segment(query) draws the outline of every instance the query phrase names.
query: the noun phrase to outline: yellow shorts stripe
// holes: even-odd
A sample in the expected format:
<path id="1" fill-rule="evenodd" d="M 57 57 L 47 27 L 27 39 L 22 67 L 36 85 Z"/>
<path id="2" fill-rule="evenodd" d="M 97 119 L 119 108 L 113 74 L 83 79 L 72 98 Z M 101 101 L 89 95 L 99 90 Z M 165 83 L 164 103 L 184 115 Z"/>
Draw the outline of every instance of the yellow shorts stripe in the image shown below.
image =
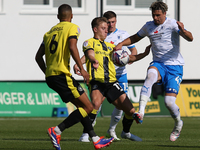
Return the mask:
<path id="1" fill-rule="evenodd" d="M 72 93 L 76 99 L 77 98 L 81 96 L 80 95 L 78 91 L 77 92 L 77 87 L 74 86 L 72 78 L 68 76 L 66 76 L 67 83 L 69 88 L 70 88 Z"/>
<path id="2" fill-rule="evenodd" d="M 84 118 L 88 115 L 86 111 L 81 107 L 78 108 L 78 109 L 83 117 Z"/>

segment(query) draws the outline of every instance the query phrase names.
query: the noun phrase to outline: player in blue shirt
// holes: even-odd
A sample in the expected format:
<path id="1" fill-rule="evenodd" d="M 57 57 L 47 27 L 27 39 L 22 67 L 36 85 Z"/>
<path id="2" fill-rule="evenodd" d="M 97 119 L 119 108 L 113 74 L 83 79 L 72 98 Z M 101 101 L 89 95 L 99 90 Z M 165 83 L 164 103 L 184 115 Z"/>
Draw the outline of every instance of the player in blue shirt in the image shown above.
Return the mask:
<path id="1" fill-rule="evenodd" d="M 147 71 L 147 75 L 143 86 L 141 90 L 140 98 L 139 102 L 140 106 L 139 107 L 139 112 L 135 114 L 135 118 L 138 123 L 142 123 L 144 115 L 145 108 L 151 94 L 152 86 L 153 84 L 158 82 L 164 84 L 165 96 L 165 104 L 175 122 L 175 126 L 170 135 L 170 140 L 175 141 L 179 137 L 183 124 L 183 122 L 180 117 L 179 107 L 175 103 L 177 95 L 179 91 L 179 87 L 182 80 L 184 60 L 180 53 L 179 44 L 179 34 L 188 41 L 193 41 L 192 33 L 184 29 L 183 23 L 170 18 L 166 18 L 166 11 L 168 10 L 168 6 L 163 2 L 153 2 L 150 8 L 152 12 L 153 21 L 148 22 L 136 33 L 117 45 L 114 50 L 121 49 L 122 46 L 129 45 L 138 42 L 146 36 L 150 39 L 152 46 L 153 61 L 150 64 Z"/>

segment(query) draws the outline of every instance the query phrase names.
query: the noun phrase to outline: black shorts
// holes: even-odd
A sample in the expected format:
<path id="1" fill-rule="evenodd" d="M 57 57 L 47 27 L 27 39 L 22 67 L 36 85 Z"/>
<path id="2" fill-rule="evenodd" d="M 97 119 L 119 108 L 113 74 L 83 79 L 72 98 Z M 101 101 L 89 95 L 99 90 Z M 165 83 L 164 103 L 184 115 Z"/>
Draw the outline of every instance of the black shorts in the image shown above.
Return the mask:
<path id="1" fill-rule="evenodd" d="M 111 103 L 113 102 L 123 94 L 125 94 L 125 93 L 122 88 L 119 84 L 118 81 L 111 83 L 102 83 L 98 81 L 91 81 L 89 86 L 90 92 L 93 90 L 99 90 L 103 96 L 107 98 L 108 102 Z"/>
<path id="2" fill-rule="evenodd" d="M 84 91 L 80 84 L 71 76 L 67 76 L 64 74 L 59 75 L 46 77 L 46 82 L 48 86 L 59 94 L 63 102 L 67 103 L 68 102 L 75 99 L 75 98 L 79 98 L 84 92 Z"/>

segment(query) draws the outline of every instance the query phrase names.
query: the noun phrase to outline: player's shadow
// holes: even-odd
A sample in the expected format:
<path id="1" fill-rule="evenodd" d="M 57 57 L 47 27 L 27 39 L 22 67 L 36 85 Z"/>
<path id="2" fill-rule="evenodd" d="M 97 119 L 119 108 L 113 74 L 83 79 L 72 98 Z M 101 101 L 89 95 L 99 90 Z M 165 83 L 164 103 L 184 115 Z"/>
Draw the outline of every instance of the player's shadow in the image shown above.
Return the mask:
<path id="1" fill-rule="evenodd" d="M 21 148 L 0 148 L 0 150 L 22 150 Z M 30 148 L 24 149 L 23 147 L 23 150 L 29 150 L 30 150 Z M 46 149 L 39 149 L 42 150 L 48 150 Z"/>
<path id="2" fill-rule="evenodd" d="M 200 149 L 200 146 L 185 146 L 171 145 L 157 145 L 155 146 L 162 147 L 166 147 L 177 148 L 175 147 L 180 148 L 184 148 L 191 149 L 195 148 L 196 150 L 196 148 Z"/>
<path id="3" fill-rule="evenodd" d="M 28 139 L 20 138 L 22 139 L 18 138 L 3 138 L 2 141 L 4 140 L 7 141 L 11 140 L 16 141 L 49 141 L 49 139 Z"/>
<path id="4" fill-rule="evenodd" d="M 18 141 L 50 141 L 50 139 L 49 138 L 41 139 L 28 139 L 20 138 L 22 139 L 18 138 L 3 138 L 2 141 L 5 140 L 5 141 L 9 140 Z M 61 141 L 79 141 L 76 139 L 68 139 L 65 138 L 61 139 Z M 0 147 L 0 149 L 1 149 L 1 148 Z"/>

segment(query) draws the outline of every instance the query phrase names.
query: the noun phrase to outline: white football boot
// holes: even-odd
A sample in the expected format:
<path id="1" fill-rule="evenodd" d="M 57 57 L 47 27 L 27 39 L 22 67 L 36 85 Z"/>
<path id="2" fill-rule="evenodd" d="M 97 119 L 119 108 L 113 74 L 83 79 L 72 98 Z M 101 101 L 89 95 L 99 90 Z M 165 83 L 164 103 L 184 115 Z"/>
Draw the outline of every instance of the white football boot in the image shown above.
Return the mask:
<path id="1" fill-rule="evenodd" d="M 183 125 L 183 121 L 181 119 L 179 122 L 175 123 L 174 129 L 173 130 L 170 135 L 170 141 L 176 141 L 177 139 L 180 135 Z"/>
<path id="2" fill-rule="evenodd" d="M 88 133 L 83 133 L 79 139 L 80 142 L 90 142 Z"/>
<path id="3" fill-rule="evenodd" d="M 131 132 L 126 133 L 123 131 L 122 130 L 121 136 L 122 138 L 127 139 L 134 141 L 141 141 L 143 140 L 139 137 L 130 133 Z"/>
<path id="4" fill-rule="evenodd" d="M 115 131 L 108 130 L 106 134 L 107 139 L 108 138 L 113 137 L 114 139 L 114 141 L 119 141 L 120 140 L 117 136 Z"/>

